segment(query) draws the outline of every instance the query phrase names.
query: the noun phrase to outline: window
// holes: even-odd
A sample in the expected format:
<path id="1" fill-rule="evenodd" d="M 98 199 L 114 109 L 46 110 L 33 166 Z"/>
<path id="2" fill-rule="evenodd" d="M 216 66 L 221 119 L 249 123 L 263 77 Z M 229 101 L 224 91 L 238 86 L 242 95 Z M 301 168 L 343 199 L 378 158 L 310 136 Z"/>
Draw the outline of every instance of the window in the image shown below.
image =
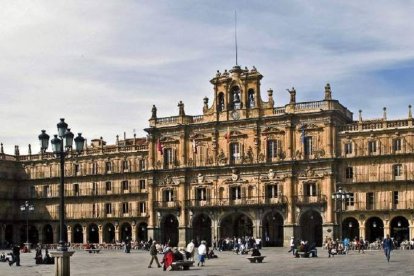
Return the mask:
<path id="1" fill-rule="evenodd" d="M 173 162 L 173 150 L 170 148 L 165 148 L 164 151 L 164 155 L 163 153 L 164 159 L 164 168 L 170 168 L 172 166 Z"/>
<path id="2" fill-rule="evenodd" d="M 140 214 L 145 214 L 146 212 L 146 203 L 144 202 L 140 202 L 139 205 L 139 210 Z"/>
<path id="3" fill-rule="evenodd" d="M 304 195 L 307 196 L 315 196 L 317 195 L 316 190 L 316 184 L 314 183 L 306 183 L 304 186 Z"/>
<path id="4" fill-rule="evenodd" d="M 173 195 L 173 190 L 165 190 L 164 193 L 164 201 L 171 202 L 174 200 Z"/>
<path id="5" fill-rule="evenodd" d="M 401 164 L 397 164 L 393 166 L 393 175 L 396 179 L 397 178 L 402 176 L 402 166 Z"/>
<path id="6" fill-rule="evenodd" d="M 219 93 L 218 98 L 217 111 L 219 112 L 223 111 L 225 106 L 224 105 L 224 95 L 223 93 Z"/>
<path id="7" fill-rule="evenodd" d="M 122 187 L 123 192 L 124 191 L 128 191 L 129 189 L 129 185 L 128 181 L 127 182 L 126 180 L 121 182 L 122 184 L 121 183 Z"/>
<path id="8" fill-rule="evenodd" d="M 267 143 L 267 155 L 269 160 L 273 159 L 271 158 L 276 158 L 277 156 L 278 147 L 277 146 L 278 144 L 276 140 L 268 140 Z"/>
<path id="9" fill-rule="evenodd" d="M 110 203 L 106 203 L 105 206 L 105 213 L 108 214 L 112 214 L 112 204 Z"/>
<path id="10" fill-rule="evenodd" d="M 345 205 L 348 206 L 354 206 L 354 193 L 349 193 L 349 198 L 346 198 L 345 201 Z"/>
<path id="11" fill-rule="evenodd" d="M 79 175 L 80 173 L 80 164 L 74 164 L 74 173 L 75 175 Z"/>
<path id="12" fill-rule="evenodd" d="M 231 143 L 230 146 L 230 162 L 232 163 L 234 163 L 237 162 L 235 161 L 240 159 L 240 147 L 239 143 Z"/>
<path id="13" fill-rule="evenodd" d="M 31 198 L 35 198 L 36 196 L 36 190 L 34 186 L 30 186 L 30 196 Z"/>
<path id="14" fill-rule="evenodd" d="M 112 171 L 112 163 L 109 161 L 108 160 L 105 164 L 105 172 L 107 173 L 111 173 Z"/>
<path id="15" fill-rule="evenodd" d="M 345 178 L 348 179 L 353 179 L 353 167 L 347 167 L 345 170 Z"/>
<path id="16" fill-rule="evenodd" d="M 365 207 L 369 210 L 372 210 L 374 207 L 374 194 L 373 192 L 370 192 L 366 193 L 366 202 L 367 206 Z"/>
<path id="17" fill-rule="evenodd" d="M 254 108 L 255 106 L 255 100 L 254 91 L 253 89 L 249 89 L 248 94 L 248 98 L 247 107 L 250 108 Z"/>
<path id="18" fill-rule="evenodd" d="M 145 167 L 146 162 L 145 164 L 145 159 L 141 159 L 140 161 L 139 159 L 139 167 L 141 171 L 146 170 L 146 165 Z"/>
<path id="19" fill-rule="evenodd" d="M 399 192 L 397 191 L 393 191 L 393 199 L 392 197 L 393 201 L 393 205 L 397 205 L 399 202 Z"/>
<path id="20" fill-rule="evenodd" d="M 231 187 L 230 194 L 231 192 L 231 199 L 234 200 L 241 199 L 241 187 L 239 186 L 235 187 Z"/>
<path id="21" fill-rule="evenodd" d="M 123 160 L 125 161 L 122 161 L 122 170 L 124 171 L 128 171 L 129 169 L 129 162 L 127 160 Z"/>
<path id="22" fill-rule="evenodd" d="M 206 188 L 197 188 L 196 191 L 196 199 L 199 200 L 206 200 Z"/>
<path id="23" fill-rule="evenodd" d="M 43 197 L 50 197 L 51 195 L 51 193 L 50 186 L 48 185 L 44 186 L 43 187 Z"/>
<path id="24" fill-rule="evenodd" d="M 311 136 L 307 136 L 303 138 L 304 146 L 304 155 L 307 157 L 311 155 L 312 155 L 312 138 Z"/>
<path id="25" fill-rule="evenodd" d="M 129 206 L 128 202 L 123 202 L 122 205 L 122 210 L 123 214 L 125 214 L 129 212 Z"/>
<path id="26" fill-rule="evenodd" d="M 98 174 L 98 163 L 97 162 L 93 162 L 92 165 L 92 174 Z"/>
<path id="27" fill-rule="evenodd" d="M 376 141 L 369 141 L 368 144 L 368 153 L 371 154 L 376 152 Z"/>
<path id="28" fill-rule="evenodd" d="M 393 139 L 392 143 L 393 151 L 401 151 L 401 139 L 399 138 L 395 139 Z"/>
<path id="29" fill-rule="evenodd" d="M 344 146 L 345 150 L 344 148 L 345 154 L 352 154 L 352 143 L 346 143 Z"/>
<path id="30" fill-rule="evenodd" d="M 93 195 L 97 195 L 98 193 L 97 187 L 97 183 L 95 182 L 93 182 L 92 185 L 92 193 Z"/>
<path id="31" fill-rule="evenodd" d="M 112 191 L 112 183 L 108 181 L 107 183 L 106 181 L 106 190 L 107 192 Z"/>
<path id="32" fill-rule="evenodd" d="M 146 188 L 146 180 L 145 179 L 141 179 L 139 182 L 139 186 L 141 190 L 145 190 Z"/>
<path id="33" fill-rule="evenodd" d="M 270 198 L 276 198 L 278 195 L 278 186 L 276 185 L 268 185 L 266 191 L 267 193 L 267 197 Z"/>
<path id="34" fill-rule="evenodd" d="M 75 196 L 79 196 L 79 184 L 74 184 L 73 187 L 73 193 Z"/>

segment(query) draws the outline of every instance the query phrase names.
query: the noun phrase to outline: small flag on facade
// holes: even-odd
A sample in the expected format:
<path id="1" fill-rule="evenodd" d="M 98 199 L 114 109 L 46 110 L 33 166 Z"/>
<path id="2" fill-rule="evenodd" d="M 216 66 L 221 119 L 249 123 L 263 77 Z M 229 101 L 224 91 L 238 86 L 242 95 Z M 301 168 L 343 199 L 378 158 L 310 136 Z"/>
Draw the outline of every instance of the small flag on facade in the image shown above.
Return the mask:
<path id="1" fill-rule="evenodd" d="M 224 136 L 227 141 L 228 144 L 230 141 L 230 131 L 228 126 L 227 130 L 227 133 L 224 135 L 226 136 Z"/>

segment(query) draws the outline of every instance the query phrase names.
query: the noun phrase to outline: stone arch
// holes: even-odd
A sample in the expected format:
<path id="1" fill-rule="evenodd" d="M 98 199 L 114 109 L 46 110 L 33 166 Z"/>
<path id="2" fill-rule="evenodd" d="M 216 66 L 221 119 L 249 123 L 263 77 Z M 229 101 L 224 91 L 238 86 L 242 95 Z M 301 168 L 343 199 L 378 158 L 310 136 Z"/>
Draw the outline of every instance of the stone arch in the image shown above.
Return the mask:
<path id="1" fill-rule="evenodd" d="M 99 243 L 99 230 L 98 226 L 94 223 L 90 223 L 88 227 L 88 243 Z"/>
<path id="2" fill-rule="evenodd" d="M 177 246 L 179 238 L 178 227 L 179 225 L 178 220 L 175 215 L 171 214 L 168 214 L 163 217 L 161 224 L 161 232 L 162 240 L 161 242 L 165 243 L 169 242 L 171 247 L 172 246 Z"/>
<path id="3" fill-rule="evenodd" d="M 53 235 L 53 227 L 49 224 L 45 224 L 42 230 L 42 239 L 44 244 L 53 244 L 53 240 L 54 236 Z"/>
<path id="4" fill-rule="evenodd" d="M 220 220 L 220 233 L 219 237 L 221 238 L 232 237 L 253 236 L 253 222 L 252 218 L 243 212 L 239 212 L 235 211 L 237 212 L 224 214 Z"/>
<path id="5" fill-rule="evenodd" d="M 357 237 L 358 238 L 360 238 L 359 231 L 359 223 L 357 219 L 353 217 L 346 217 L 342 222 L 342 239 L 347 238 L 351 240 L 353 240 Z"/>
<path id="6" fill-rule="evenodd" d="M 399 245 L 402 241 L 406 240 L 410 240 L 409 229 L 409 221 L 403 216 L 397 216 L 393 218 L 392 218 L 390 222 L 390 235 Z"/>
<path id="7" fill-rule="evenodd" d="M 106 223 L 103 228 L 103 241 L 106 243 L 115 243 L 115 228 L 113 224 L 111 223 Z"/>
<path id="8" fill-rule="evenodd" d="M 317 211 L 313 209 L 308 209 L 301 214 L 300 219 L 300 225 L 301 239 L 309 242 L 309 244 L 316 243 L 316 246 L 322 246 L 322 226 L 323 222 L 321 214 Z"/>
<path id="9" fill-rule="evenodd" d="M 366 220 L 365 225 L 365 239 L 369 241 L 369 242 L 373 242 L 379 239 L 383 239 L 384 235 L 384 224 L 381 218 L 373 216 Z"/>
<path id="10" fill-rule="evenodd" d="M 26 243 L 28 242 L 34 245 L 35 243 L 36 245 L 39 241 L 39 233 L 37 228 L 33 225 L 22 225 L 22 226 L 20 229 L 20 242 L 22 243 Z"/>
<path id="11" fill-rule="evenodd" d="M 262 220 L 262 239 L 265 246 L 283 246 L 283 242 L 284 238 L 283 234 L 284 232 L 284 219 L 282 215 L 278 212 L 268 211 L 270 212 L 265 213 Z"/>
<path id="12" fill-rule="evenodd" d="M 194 216 L 192 221 L 193 235 L 193 240 L 194 240 L 196 244 L 200 244 L 201 241 L 204 240 L 207 242 L 207 245 L 211 245 L 211 240 L 212 232 L 211 227 L 212 223 L 211 218 L 207 215 L 203 213 L 201 213 Z"/>

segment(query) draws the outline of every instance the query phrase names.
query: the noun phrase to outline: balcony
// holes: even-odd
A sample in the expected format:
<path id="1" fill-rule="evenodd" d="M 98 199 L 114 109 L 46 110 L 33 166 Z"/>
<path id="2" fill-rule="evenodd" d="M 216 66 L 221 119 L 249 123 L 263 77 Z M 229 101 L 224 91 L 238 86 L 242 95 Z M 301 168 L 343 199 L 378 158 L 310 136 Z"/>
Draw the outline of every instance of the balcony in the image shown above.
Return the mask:
<path id="1" fill-rule="evenodd" d="M 147 194 L 147 189 L 141 189 L 137 186 L 131 186 L 127 189 L 123 189 L 122 187 L 112 187 L 109 191 L 105 187 L 96 189 L 90 188 L 80 188 L 79 190 L 65 189 L 65 197 L 80 197 L 101 196 L 112 195 L 135 194 Z M 44 198 L 58 198 L 59 196 L 58 189 L 57 188 L 48 192 L 38 191 L 33 194 L 31 198 L 35 198 L 39 199 Z"/>
<path id="2" fill-rule="evenodd" d="M 179 206 L 179 201 L 175 200 L 177 201 L 154 201 L 154 208 L 157 209 L 177 209 L 181 206 Z"/>
<path id="3" fill-rule="evenodd" d="M 214 198 L 203 200 L 195 199 L 191 199 L 186 201 L 186 207 L 199 208 L 213 207 L 230 206 L 258 206 L 269 205 L 267 206 L 276 205 L 283 205 L 287 203 L 287 198 L 284 196 L 280 196 L 272 198 L 260 196 L 254 197 L 229 198 Z"/>
<path id="4" fill-rule="evenodd" d="M 322 195 L 308 196 L 300 195 L 302 196 L 295 196 L 294 199 L 296 205 L 322 205 L 326 204 L 327 200 L 327 199 L 326 195 Z"/>
<path id="5" fill-rule="evenodd" d="M 383 211 L 404 210 L 410 210 L 414 209 L 414 204 L 413 200 L 401 201 L 400 199 L 397 203 L 388 200 L 384 200 L 382 201 L 368 202 L 364 201 L 354 202 L 354 205 L 348 206 L 345 207 L 345 211 Z"/>

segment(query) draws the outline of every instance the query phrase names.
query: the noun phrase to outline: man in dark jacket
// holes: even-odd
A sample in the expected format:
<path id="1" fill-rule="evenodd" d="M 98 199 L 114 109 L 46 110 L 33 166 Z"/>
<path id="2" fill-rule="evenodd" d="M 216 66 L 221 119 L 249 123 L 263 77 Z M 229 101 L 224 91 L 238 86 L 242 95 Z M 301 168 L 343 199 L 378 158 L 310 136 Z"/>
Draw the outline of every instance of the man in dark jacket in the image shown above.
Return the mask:
<path id="1" fill-rule="evenodd" d="M 389 235 L 387 233 L 387 235 L 383 242 L 383 247 L 386 258 L 389 263 L 390 258 L 390 254 L 392 249 L 393 249 L 393 244 L 392 240 L 391 240 Z"/>
<path id="2" fill-rule="evenodd" d="M 151 266 L 154 260 L 155 260 L 159 268 L 161 267 L 161 266 L 158 259 L 157 254 L 156 241 L 154 240 L 151 245 L 149 250 L 150 252 L 151 258 L 148 268 L 151 268 Z"/>
<path id="3" fill-rule="evenodd" d="M 13 257 L 13 261 L 9 261 L 9 264 L 11 267 L 13 263 L 16 263 L 16 266 L 20 266 L 20 247 L 18 245 L 14 245 L 12 251 Z"/>

